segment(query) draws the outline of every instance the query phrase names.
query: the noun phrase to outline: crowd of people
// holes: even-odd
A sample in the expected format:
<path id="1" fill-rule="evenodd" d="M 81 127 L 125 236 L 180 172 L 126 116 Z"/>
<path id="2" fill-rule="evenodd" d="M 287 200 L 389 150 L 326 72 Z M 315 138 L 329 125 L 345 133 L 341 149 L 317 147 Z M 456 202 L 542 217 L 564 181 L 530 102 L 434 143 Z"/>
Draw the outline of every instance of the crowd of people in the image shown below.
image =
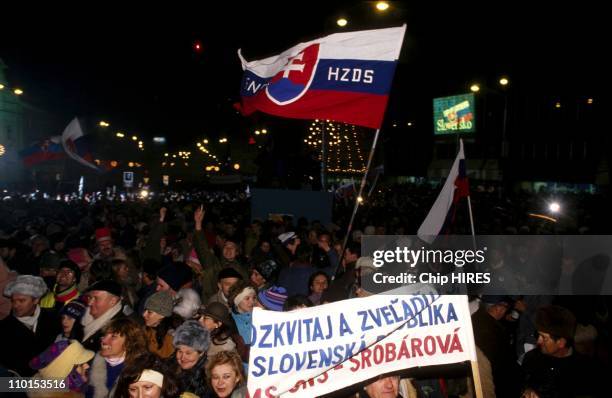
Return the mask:
<path id="1" fill-rule="evenodd" d="M 303 308 L 372 294 L 358 284 L 358 274 L 373 264 L 361 255 L 362 235 L 413 234 L 432 203 L 436 190 L 422 186 L 380 186 L 360 211 L 343 254 L 342 243 L 352 203 L 339 197 L 334 207 L 334 223 L 326 226 L 315 220 L 250 220 L 248 194 L 211 194 L 200 192 L 159 194 L 154 198 L 127 200 L 92 196 L 95 200 L 14 196 L 0 202 L 0 292 L 0 364 L 4 375 L 64 379 L 70 392 L 60 396 L 89 397 L 246 397 L 253 308 L 258 307 L 271 311 L 298 311 Z M 473 323 L 484 396 L 517 397 L 600 396 L 609 364 L 609 301 L 603 297 L 505 296 L 473 297 Z M 474 394 L 469 382 L 441 374 L 418 378 L 392 373 L 331 395 L 335 397 L 447 397 Z M 481 213 L 480 233 L 547 233 L 548 225 L 530 223 L 525 207 L 539 203 L 538 197 L 505 199 L 486 191 L 474 194 L 473 204 Z M 565 225 L 566 231 L 601 231 L 602 225 L 586 211 L 575 210 L 578 215 Z M 508 248 L 499 252 L 495 260 L 511 264 L 515 254 Z M 54 396 L 48 391 L 33 391 L 30 396 Z M 576 203 L 576 196 L 565 195 L 565 203 Z"/>

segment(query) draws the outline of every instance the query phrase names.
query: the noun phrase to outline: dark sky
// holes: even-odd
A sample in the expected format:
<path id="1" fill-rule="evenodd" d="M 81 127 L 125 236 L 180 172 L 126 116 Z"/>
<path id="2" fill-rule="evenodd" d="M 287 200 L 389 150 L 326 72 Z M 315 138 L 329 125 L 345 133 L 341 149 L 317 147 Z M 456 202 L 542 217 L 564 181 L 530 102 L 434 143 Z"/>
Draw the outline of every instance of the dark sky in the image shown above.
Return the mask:
<path id="1" fill-rule="evenodd" d="M 4 16 L 0 30 L 0 56 L 9 67 L 9 79 L 24 88 L 28 100 L 69 120 L 73 116 L 110 120 L 114 128 L 149 136 L 166 135 L 176 145 L 195 141 L 192 137 L 225 133 L 239 134 L 249 122 L 240 119 L 230 105 L 238 99 L 241 70 L 236 51 L 240 46 L 248 60 L 275 54 L 295 44 L 341 30 L 334 22 L 342 14 L 349 20 L 348 30 L 388 27 L 407 23 L 407 32 L 389 106 L 388 117 L 429 121 L 432 97 L 464 92 L 474 79 L 493 85 L 500 74 L 509 74 L 514 88 L 530 95 L 548 96 L 579 95 L 604 95 L 603 79 L 610 70 L 606 59 L 610 46 L 602 8 L 589 8 L 578 3 L 567 6 L 551 3 L 536 9 L 528 2 L 486 2 L 504 4 L 478 5 L 464 1 L 424 6 L 413 5 L 420 2 L 392 2 L 392 7 L 385 15 L 375 13 L 372 2 L 334 3 L 330 5 L 286 2 L 263 5 L 258 2 L 223 2 L 228 5 L 143 6 L 136 10 L 100 2 L 91 9 L 41 9 L 38 5 Z M 196 39 L 203 43 L 202 54 L 195 54 L 191 47 Z"/>

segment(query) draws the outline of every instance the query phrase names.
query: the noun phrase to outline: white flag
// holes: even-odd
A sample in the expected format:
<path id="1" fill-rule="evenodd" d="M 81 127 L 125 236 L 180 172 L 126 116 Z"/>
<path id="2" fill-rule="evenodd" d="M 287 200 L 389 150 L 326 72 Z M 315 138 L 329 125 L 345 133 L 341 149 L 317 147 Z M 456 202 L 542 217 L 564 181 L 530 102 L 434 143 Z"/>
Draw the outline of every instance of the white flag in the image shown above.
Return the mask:
<path id="1" fill-rule="evenodd" d="M 66 153 L 73 159 L 78 162 L 87 167 L 93 168 L 94 170 L 99 171 L 98 167 L 94 164 L 88 161 L 78 154 L 76 147 L 76 141 L 80 138 L 84 136 L 79 122 L 77 118 L 74 118 L 65 129 L 62 135 L 62 144 Z"/>
<path id="2" fill-rule="evenodd" d="M 469 187 L 465 170 L 465 159 L 463 141 L 460 139 L 460 148 L 449 174 L 441 191 L 424 221 L 418 230 L 417 234 L 419 238 L 428 243 L 432 243 L 440 232 L 446 221 L 451 206 L 461 198 L 469 196 Z"/>

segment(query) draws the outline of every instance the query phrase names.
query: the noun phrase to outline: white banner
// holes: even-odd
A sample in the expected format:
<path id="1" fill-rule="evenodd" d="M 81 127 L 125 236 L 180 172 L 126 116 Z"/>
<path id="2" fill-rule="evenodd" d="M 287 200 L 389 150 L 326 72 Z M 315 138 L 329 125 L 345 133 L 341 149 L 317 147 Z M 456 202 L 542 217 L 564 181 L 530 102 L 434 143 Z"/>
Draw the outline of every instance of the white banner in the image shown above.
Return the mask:
<path id="1" fill-rule="evenodd" d="M 431 294 L 427 295 L 377 295 L 366 298 L 358 298 L 290 312 L 277 312 L 255 309 L 253 315 L 253 334 L 248 373 L 248 389 L 250 398 L 270 398 L 279 396 L 283 398 L 316 397 L 360 382 L 385 373 L 415 367 L 455 363 L 476 360 L 475 347 L 467 296 L 442 296 Z"/>

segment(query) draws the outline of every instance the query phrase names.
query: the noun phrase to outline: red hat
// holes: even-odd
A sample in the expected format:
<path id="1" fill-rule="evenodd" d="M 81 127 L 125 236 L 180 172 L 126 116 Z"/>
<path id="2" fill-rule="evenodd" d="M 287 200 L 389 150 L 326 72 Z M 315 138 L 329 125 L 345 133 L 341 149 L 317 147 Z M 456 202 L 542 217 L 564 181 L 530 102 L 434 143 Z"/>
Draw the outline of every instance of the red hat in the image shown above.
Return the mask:
<path id="1" fill-rule="evenodd" d="M 106 227 L 102 227 L 104 228 L 99 228 L 95 230 L 96 241 L 99 242 L 107 240 L 111 240 L 111 230 Z"/>

